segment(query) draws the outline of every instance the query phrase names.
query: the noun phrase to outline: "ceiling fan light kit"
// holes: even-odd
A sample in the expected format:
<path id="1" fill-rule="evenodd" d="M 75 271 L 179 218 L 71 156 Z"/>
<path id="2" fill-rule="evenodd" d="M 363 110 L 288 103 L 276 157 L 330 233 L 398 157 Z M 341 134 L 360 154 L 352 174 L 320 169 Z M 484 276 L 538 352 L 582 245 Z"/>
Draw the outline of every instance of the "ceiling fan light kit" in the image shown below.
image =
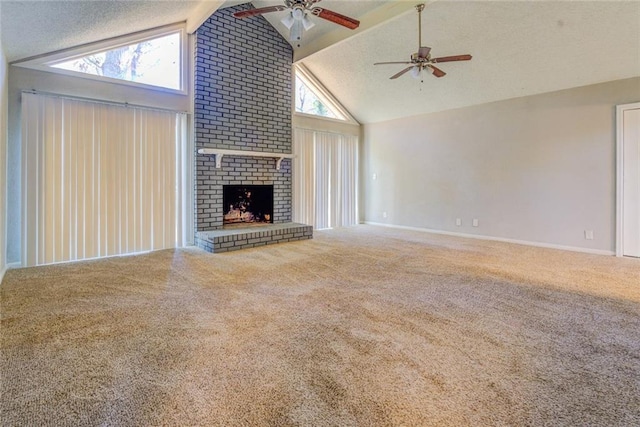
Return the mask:
<path id="1" fill-rule="evenodd" d="M 288 13 L 290 14 L 284 15 L 286 16 L 281 19 L 282 24 L 288 29 L 291 29 L 295 21 L 292 12 Z"/>
<path id="2" fill-rule="evenodd" d="M 389 78 L 396 79 L 409 71 L 412 76 L 417 79 L 422 77 L 423 71 L 439 78 L 445 76 L 445 72 L 434 66 L 436 64 L 445 62 L 464 61 L 472 59 L 472 56 L 468 54 L 434 58 L 431 57 L 431 47 L 422 46 L 422 34 L 421 13 L 426 5 L 420 4 L 415 6 L 418 13 L 418 52 L 412 54 L 409 61 L 385 62 L 374 63 L 374 65 L 397 64 L 410 65 Z"/>
<path id="3" fill-rule="evenodd" d="M 302 22 L 298 20 L 296 20 L 290 29 L 290 41 L 300 41 L 302 37 L 303 29 Z"/>
<path id="4" fill-rule="evenodd" d="M 316 25 L 309 19 L 307 14 L 306 13 L 302 19 L 302 23 L 305 30 L 308 30 L 314 26 Z"/>
<path id="5" fill-rule="evenodd" d="M 290 30 L 290 40 L 296 42 L 301 40 L 303 32 L 312 28 L 316 24 L 308 17 L 309 13 L 323 19 L 337 24 L 353 30 L 359 27 L 359 21 L 341 14 L 319 7 L 312 6 L 321 0 L 284 0 L 284 5 L 266 7 L 235 12 L 233 15 L 235 18 L 242 19 L 273 12 L 289 10 L 289 12 L 281 21 L 286 28 Z"/>

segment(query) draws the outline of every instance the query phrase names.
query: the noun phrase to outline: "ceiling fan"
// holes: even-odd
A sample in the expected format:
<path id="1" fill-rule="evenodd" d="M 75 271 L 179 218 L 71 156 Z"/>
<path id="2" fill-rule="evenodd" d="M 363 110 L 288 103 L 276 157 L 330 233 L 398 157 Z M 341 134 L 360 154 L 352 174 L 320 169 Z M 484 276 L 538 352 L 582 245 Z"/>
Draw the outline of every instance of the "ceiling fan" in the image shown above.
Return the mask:
<path id="1" fill-rule="evenodd" d="M 357 20 L 321 7 L 313 7 L 314 4 L 321 0 L 284 0 L 284 5 L 279 5 L 240 11 L 233 13 L 233 17 L 241 19 L 272 12 L 290 10 L 289 14 L 284 17 L 281 21 L 290 31 L 290 40 L 295 42 L 300 41 L 304 30 L 308 30 L 315 25 L 308 17 L 309 13 L 318 17 L 343 26 L 352 30 L 358 28 L 360 22 Z"/>
<path id="2" fill-rule="evenodd" d="M 411 70 L 412 77 L 419 78 L 424 70 L 439 78 L 446 75 L 446 73 L 433 65 L 435 64 L 449 62 L 470 60 L 472 56 L 467 54 L 442 57 L 432 58 L 430 53 L 431 47 L 421 46 L 421 36 L 422 32 L 421 25 L 421 13 L 424 8 L 425 4 L 419 4 L 415 6 L 418 13 L 419 35 L 419 47 L 418 52 L 411 54 L 411 61 L 395 62 L 378 62 L 373 65 L 392 64 L 409 64 L 411 65 L 390 77 L 390 79 L 395 79 Z"/>

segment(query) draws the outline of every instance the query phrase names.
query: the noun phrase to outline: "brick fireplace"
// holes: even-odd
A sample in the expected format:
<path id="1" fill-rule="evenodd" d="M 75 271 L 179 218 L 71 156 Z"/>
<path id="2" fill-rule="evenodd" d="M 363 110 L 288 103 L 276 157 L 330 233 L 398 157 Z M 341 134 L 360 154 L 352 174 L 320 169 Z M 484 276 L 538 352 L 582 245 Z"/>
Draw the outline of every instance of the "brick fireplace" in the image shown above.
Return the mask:
<path id="1" fill-rule="evenodd" d="M 222 251 L 311 237 L 311 227 L 291 223 L 292 201 L 291 159 L 285 158 L 277 163 L 275 158 L 252 156 L 250 152 L 291 154 L 292 145 L 291 114 L 291 83 L 292 48 L 264 18 L 256 17 L 249 20 L 238 20 L 232 17 L 232 12 L 253 8 L 249 3 L 218 10 L 197 31 L 195 62 L 195 124 L 196 150 L 211 149 L 241 151 L 248 155 L 226 154 L 216 161 L 216 155 L 196 153 L 196 244 L 210 251 Z M 224 228 L 225 207 L 223 197 L 223 186 L 265 186 L 273 186 L 273 208 L 271 229 L 235 230 L 231 231 Z M 253 239 L 263 239 L 248 244 L 250 233 Z"/>

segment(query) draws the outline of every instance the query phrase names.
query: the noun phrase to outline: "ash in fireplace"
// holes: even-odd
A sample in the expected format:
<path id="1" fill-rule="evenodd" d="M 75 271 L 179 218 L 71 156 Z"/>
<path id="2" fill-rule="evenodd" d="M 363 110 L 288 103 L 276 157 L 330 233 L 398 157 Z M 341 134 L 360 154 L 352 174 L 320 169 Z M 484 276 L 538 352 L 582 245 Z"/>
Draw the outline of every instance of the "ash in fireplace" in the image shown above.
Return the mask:
<path id="1" fill-rule="evenodd" d="M 253 223 L 271 223 L 273 200 L 273 186 L 225 186 L 223 191 L 225 204 L 224 224 Z"/>

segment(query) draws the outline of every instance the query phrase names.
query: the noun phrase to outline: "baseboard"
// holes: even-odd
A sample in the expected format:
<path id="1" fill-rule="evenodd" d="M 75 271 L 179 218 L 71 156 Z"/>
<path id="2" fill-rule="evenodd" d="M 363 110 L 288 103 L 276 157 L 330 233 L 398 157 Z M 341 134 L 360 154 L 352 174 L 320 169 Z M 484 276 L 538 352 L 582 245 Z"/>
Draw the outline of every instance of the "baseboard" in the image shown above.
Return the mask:
<path id="1" fill-rule="evenodd" d="M 5 274 L 7 270 L 20 267 L 22 265 L 19 263 L 12 263 L 5 265 L 0 271 L 0 284 L 1 284 Z"/>
<path id="2" fill-rule="evenodd" d="M 611 251 L 560 245 L 538 242 L 498 237 L 489 236 L 447 231 L 433 229 L 405 226 L 365 221 L 364 224 L 422 232 L 459 237 L 502 242 L 538 247 L 584 253 L 600 255 L 613 256 L 615 255 L 615 251 Z"/>
<path id="3" fill-rule="evenodd" d="M 7 271 L 11 269 L 20 268 L 22 267 L 22 264 L 19 262 L 14 262 L 6 265 L 5 266 L 0 272 L 0 284 L 1 284 L 3 279 L 6 272 Z"/>

